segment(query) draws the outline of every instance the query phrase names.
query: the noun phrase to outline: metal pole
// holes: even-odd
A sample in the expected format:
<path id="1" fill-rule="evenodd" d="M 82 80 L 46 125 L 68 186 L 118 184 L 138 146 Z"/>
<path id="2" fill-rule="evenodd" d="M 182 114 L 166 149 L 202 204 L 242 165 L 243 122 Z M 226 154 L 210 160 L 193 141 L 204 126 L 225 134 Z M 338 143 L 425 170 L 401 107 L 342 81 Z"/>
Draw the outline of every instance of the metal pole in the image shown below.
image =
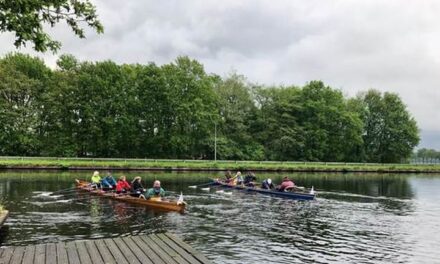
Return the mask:
<path id="1" fill-rule="evenodd" d="M 214 159 L 216 162 L 217 158 L 217 126 L 215 122 L 215 148 Z"/>

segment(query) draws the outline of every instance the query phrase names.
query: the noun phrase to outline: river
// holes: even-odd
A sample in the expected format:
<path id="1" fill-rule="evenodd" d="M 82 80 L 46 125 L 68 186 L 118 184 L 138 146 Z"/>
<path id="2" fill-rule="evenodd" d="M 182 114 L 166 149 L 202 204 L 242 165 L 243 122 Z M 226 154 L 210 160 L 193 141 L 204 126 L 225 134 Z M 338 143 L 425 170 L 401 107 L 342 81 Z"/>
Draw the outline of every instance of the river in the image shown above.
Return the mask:
<path id="1" fill-rule="evenodd" d="M 314 201 L 297 201 L 233 191 L 231 195 L 219 193 L 213 188 L 208 192 L 187 187 L 207 182 L 210 178 L 219 177 L 219 173 L 126 172 L 128 179 L 140 175 L 149 185 L 155 179 L 161 180 L 164 188 L 174 197 L 182 192 L 189 206 L 186 214 L 160 212 L 68 190 L 63 193 L 50 194 L 55 191 L 72 188 L 75 177 L 84 179 L 90 176 L 90 172 L 2 171 L 0 175 L 0 201 L 11 213 L 0 233 L 0 246 L 23 245 L 51 242 L 144 234 L 167 231 L 177 234 L 193 247 L 200 251 L 215 263 L 440 263 L 440 256 L 436 253 L 440 247 L 440 175 L 424 174 L 361 174 L 295 173 L 287 174 L 299 185 L 315 188 L 318 195 Z M 261 174 L 259 180 L 269 177 L 278 183 L 285 174 Z"/>

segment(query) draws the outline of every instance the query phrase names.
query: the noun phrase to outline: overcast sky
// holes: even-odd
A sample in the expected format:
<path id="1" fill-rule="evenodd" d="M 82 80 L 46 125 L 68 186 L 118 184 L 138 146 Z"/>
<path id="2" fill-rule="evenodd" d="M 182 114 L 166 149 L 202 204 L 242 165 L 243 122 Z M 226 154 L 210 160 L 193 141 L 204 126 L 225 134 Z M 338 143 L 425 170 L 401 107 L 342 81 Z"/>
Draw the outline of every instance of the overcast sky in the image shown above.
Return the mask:
<path id="1" fill-rule="evenodd" d="M 440 149 L 440 37 L 440 1 L 368 0 L 317 1 L 313 0 L 222 1 L 196 0 L 155 1 L 151 0 L 94 0 L 106 32 L 101 36 L 88 31 L 86 40 L 77 39 L 65 26 L 58 26 L 53 33 L 54 38 L 63 41 L 63 47 L 59 54 L 70 53 L 82 60 L 98 60 L 111 59 L 121 63 L 145 63 L 153 61 L 159 64 L 168 63 L 180 55 L 187 55 L 203 63 L 207 72 L 225 75 L 233 70 L 246 76 L 249 81 L 264 84 L 302 85 L 311 80 L 322 80 L 329 85 L 341 89 L 348 97 L 370 88 L 399 93 L 421 128 L 422 141 L 419 147 L 430 147 Z M 1 34 L 0 39 L 0 56 L 14 50 L 12 34 Z M 52 67 L 58 56 L 50 54 L 40 54 Z M 34 54 L 28 48 L 20 51 Z"/>

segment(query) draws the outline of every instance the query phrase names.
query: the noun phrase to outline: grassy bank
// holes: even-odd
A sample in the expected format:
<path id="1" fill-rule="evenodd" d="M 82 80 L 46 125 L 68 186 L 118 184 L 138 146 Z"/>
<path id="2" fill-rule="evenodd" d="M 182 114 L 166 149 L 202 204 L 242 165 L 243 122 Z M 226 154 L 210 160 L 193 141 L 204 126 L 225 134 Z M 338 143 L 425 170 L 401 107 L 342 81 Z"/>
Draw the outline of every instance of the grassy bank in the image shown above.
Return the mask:
<path id="1" fill-rule="evenodd" d="M 118 170 L 216 170 L 244 170 L 267 171 L 287 171 L 334 172 L 440 172 L 440 164 L 435 165 L 395 164 L 352 163 L 335 163 L 313 162 L 290 162 L 248 161 L 217 161 L 183 160 L 161 160 L 139 159 L 84 159 L 58 158 L 4 157 L 0 159 L 0 169 L 46 169 L 79 170 L 109 169 Z"/>

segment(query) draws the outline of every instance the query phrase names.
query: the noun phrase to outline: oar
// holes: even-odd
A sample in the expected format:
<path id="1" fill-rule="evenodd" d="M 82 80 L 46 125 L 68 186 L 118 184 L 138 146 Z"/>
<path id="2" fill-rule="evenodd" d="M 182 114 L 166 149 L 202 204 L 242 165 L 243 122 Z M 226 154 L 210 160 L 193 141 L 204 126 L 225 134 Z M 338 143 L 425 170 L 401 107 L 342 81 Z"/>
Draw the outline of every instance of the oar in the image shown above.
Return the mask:
<path id="1" fill-rule="evenodd" d="M 49 196 L 57 194 L 62 194 L 71 192 L 76 191 L 76 187 L 70 187 L 72 188 L 68 188 L 52 192 L 48 195 L 51 195 Z"/>
<path id="2" fill-rule="evenodd" d="M 192 185 L 187 187 L 190 188 L 191 188 L 195 189 L 199 187 L 207 186 L 215 184 L 213 183 L 215 182 L 210 182 L 208 183 L 201 184 L 197 185 Z"/>

